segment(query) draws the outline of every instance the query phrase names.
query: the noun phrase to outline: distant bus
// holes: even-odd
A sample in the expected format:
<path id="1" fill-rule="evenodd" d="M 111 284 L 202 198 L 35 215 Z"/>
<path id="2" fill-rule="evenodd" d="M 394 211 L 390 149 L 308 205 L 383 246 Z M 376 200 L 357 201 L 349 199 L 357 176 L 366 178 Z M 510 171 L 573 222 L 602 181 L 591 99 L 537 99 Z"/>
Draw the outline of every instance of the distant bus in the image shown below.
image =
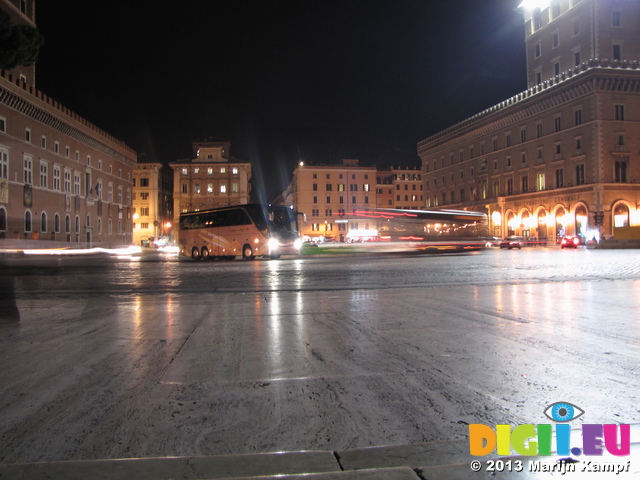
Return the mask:
<path id="1" fill-rule="evenodd" d="M 277 259 L 283 254 L 299 254 L 301 243 L 298 231 L 297 213 L 291 207 L 254 204 L 247 204 L 185 213 L 180 214 L 179 229 L 179 240 L 181 253 L 196 260 L 214 258 L 232 260 L 240 255 L 247 260 L 252 260 L 257 256 Z"/>
<path id="2" fill-rule="evenodd" d="M 436 251 L 452 251 L 475 250 L 484 248 L 488 234 L 487 215 L 481 212 L 445 209 L 419 210 L 411 210 L 376 208 L 378 209 L 357 210 L 350 216 L 352 220 L 366 220 L 374 224 L 376 228 L 369 236 L 375 236 L 380 248 L 431 252 Z M 366 234 L 359 231 L 358 238 L 367 238 Z M 383 246 L 386 241 L 388 246 Z"/>

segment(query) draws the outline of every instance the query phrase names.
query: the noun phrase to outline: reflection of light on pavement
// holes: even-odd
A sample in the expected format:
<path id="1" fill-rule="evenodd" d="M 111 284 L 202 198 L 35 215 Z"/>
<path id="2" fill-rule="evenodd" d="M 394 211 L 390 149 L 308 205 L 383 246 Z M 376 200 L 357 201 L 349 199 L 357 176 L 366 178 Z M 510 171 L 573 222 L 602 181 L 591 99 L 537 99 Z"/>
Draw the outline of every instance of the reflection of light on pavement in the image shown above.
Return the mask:
<path id="1" fill-rule="evenodd" d="M 138 246 L 131 246 L 127 247 L 110 249 L 103 248 L 73 249 L 34 249 L 12 250 L 17 253 L 22 252 L 28 255 L 84 255 L 100 253 L 104 253 L 112 255 L 132 255 L 141 253 L 142 249 Z"/>

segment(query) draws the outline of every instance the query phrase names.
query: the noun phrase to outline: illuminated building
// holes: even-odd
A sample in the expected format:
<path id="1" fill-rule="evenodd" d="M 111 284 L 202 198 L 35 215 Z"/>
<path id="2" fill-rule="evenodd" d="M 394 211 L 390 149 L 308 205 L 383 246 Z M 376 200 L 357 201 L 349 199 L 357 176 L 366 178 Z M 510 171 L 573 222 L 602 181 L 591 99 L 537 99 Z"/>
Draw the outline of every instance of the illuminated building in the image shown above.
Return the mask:
<path id="1" fill-rule="evenodd" d="M 391 167 L 387 170 L 378 170 L 376 175 L 377 179 L 376 192 L 377 195 L 376 206 L 380 208 L 391 208 L 411 210 L 412 209 L 421 209 L 424 203 L 423 192 L 422 174 L 420 170 L 412 168 Z"/>
<path id="2" fill-rule="evenodd" d="M 171 241 L 173 230 L 173 216 L 172 212 L 173 204 L 172 197 L 173 189 L 172 184 L 173 172 L 167 165 L 140 157 L 133 171 L 133 195 L 132 199 L 133 213 L 133 241 L 134 245 L 148 246 L 161 245 Z"/>
<path id="3" fill-rule="evenodd" d="M 23 248 L 37 240 L 39 246 L 114 246 L 131 243 L 131 215 L 132 171 L 136 161 L 136 153 L 130 148 L 37 89 L 35 85 L 35 66 L 17 68 L 0 72 L 0 237 L 6 247 Z M 34 0 L 0 0 L 0 9 L 8 13 L 14 23 L 35 27 Z"/>
<path id="4" fill-rule="evenodd" d="M 251 186 L 250 182 L 252 174 L 251 163 L 230 157 L 229 152 L 231 146 L 230 142 L 222 142 L 205 141 L 192 143 L 194 158 L 174 161 L 169 164 L 173 170 L 173 225 L 179 225 L 179 213 L 250 203 Z"/>
<path id="5" fill-rule="evenodd" d="M 422 160 L 426 207 L 464 208 L 487 212 L 493 235 L 503 237 L 511 234 L 542 238 L 552 242 L 565 234 L 580 234 L 588 238 L 613 235 L 616 227 L 640 225 L 640 83 L 640 9 L 636 0 L 578 0 L 546 1 L 526 0 L 521 7 L 524 14 L 528 89 L 418 143 L 418 154 Z"/>
<path id="6" fill-rule="evenodd" d="M 361 209 L 376 207 L 376 167 L 360 167 L 358 159 L 344 159 L 341 165 L 326 165 L 314 166 L 301 163 L 294 171 L 292 181 L 283 195 L 285 204 L 293 206 L 295 210 L 304 214 L 306 221 L 300 221 L 300 229 L 303 237 L 314 238 L 323 237 L 330 240 L 344 241 L 348 232 L 352 230 L 375 230 L 375 224 L 367 221 L 349 219 L 349 214 Z"/>

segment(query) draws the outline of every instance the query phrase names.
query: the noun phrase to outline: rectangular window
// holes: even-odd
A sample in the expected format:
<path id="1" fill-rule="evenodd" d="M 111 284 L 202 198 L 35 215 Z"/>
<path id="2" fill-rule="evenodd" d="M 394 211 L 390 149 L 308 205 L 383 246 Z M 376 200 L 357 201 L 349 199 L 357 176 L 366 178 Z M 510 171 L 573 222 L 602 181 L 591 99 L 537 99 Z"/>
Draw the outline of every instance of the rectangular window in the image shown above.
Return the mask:
<path id="1" fill-rule="evenodd" d="M 543 125 L 542 123 L 538 123 L 536 126 L 536 132 L 537 138 L 541 138 L 543 135 Z"/>
<path id="2" fill-rule="evenodd" d="M 186 168 L 182 168 L 181 171 L 181 175 L 185 176 L 188 175 L 188 169 Z"/>
<path id="3" fill-rule="evenodd" d="M 615 44 L 613 45 L 612 46 L 612 58 L 614 61 L 618 61 L 622 60 L 621 45 Z"/>
<path id="4" fill-rule="evenodd" d="M 209 182 L 207 184 L 207 193 L 213 193 L 213 183 Z"/>
<path id="5" fill-rule="evenodd" d="M 59 191 L 61 190 L 61 170 L 59 166 L 54 166 L 53 175 L 53 189 Z"/>
<path id="6" fill-rule="evenodd" d="M 181 193 L 185 194 L 188 193 L 188 188 L 187 183 L 182 183 L 181 186 Z"/>
<path id="7" fill-rule="evenodd" d="M 624 161 L 616 161 L 615 164 L 615 173 L 614 182 L 618 183 L 621 182 L 627 182 L 627 163 Z"/>
<path id="8" fill-rule="evenodd" d="M 140 181 L 140 187 L 149 187 L 149 178 L 141 178 Z"/>
<path id="9" fill-rule="evenodd" d="M 74 172 L 74 194 L 76 195 L 80 195 L 81 193 L 81 180 L 80 173 L 78 172 Z"/>
<path id="10" fill-rule="evenodd" d="M 23 156 L 23 183 L 25 184 L 32 185 L 33 166 L 33 162 L 32 158 L 28 156 Z"/>
<path id="11" fill-rule="evenodd" d="M 527 177 L 526 175 L 522 177 L 521 180 L 522 193 L 524 193 L 528 192 L 528 175 Z"/>
<path id="12" fill-rule="evenodd" d="M 237 182 L 232 182 L 232 193 L 238 193 L 239 191 L 239 183 Z"/>
<path id="13" fill-rule="evenodd" d="M 536 186 L 538 191 L 541 191 L 545 189 L 545 174 L 542 172 L 538 172 L 536 178 Z"/>
<path id="14" fill-rule="evenodd" d="M 5 133 L 6 133 L 6 120 L 4 117 L 0 117 L 0 132 Z"/>
<path id="15" fill-rule="evenodd" d="M 557 132 L 561 131 L 562 127 L 561 116 L 560 118 L 559 116 L 555 118 L 554 121 L 555 132 Z"/>
<path id="16" fill-rule="evenodd" d="M 584 164 L 582 164 L 576 166 L 576 185 L 581 185 L 585 184 L 585 173 Z"/>
<path id="17" fill-rule="evenodd" d="M 612 26 L 615 27 L 620 27 L 621 25 L 621 14 L 619 11 L 616 11 L 612 12 Z"/>
<path id="18" fill-rule="evenodd" d="M 25 130 L 25 142 L 30 143 L 31 143 L 31 129 L 27 128 Z"/>
<path id="19" fill-rule="evenodd" d="M 227 187 L 225 183 L 222 183 L 220 186 L 220 193 L 226 193 L 227 191 Z"/>
<path id="20" fill-rule="evenodd" d="M 526 129 L 522 129 L 520 132 L 520 142 L 522 143 L 526 142 L 527 138 L 526 131 Z"/>
<path id="21" fill-rule="evenodd" d="M 507 195 L 509 195 L 513 194 L 513 180 L 512 178 L 508 178 L 507 181 Z"/>
<path id="22" fill-rule="evenodd" d="M 194 183 L 194 193 L 199 194 L 201 193 L 201 184 L 199 183 Z"/>
<path id="23" fill-rule="evenodd" d="M 574 112 L 575 125 L 579 125 L 582 124 L 582 111 L 579 109 Z"/>
<path id="24" fill-rule="evenodd" d="M 614 117 L 616 121 L 624 121 L 625 119 L 625 112 L 624 105 L 618 105 L 615 105 L 615 117 Z"/>
<path id="25" fill-rule="evenodd" d="M 563 169 L 562 168 L 558 169 L 557 169 L 555 173 L 556 177 L 556 188 L 562 188 L 564 185 L 564 180 Z"/>
<path id="26" fill-rule="evenodd" d="M 8 179 L 9 177 L 8 168 L 9 170 L 8 151 L 8 150 L 2 147 L 0 147 L 0 178 L 3 178 Z"/>
<path id="27" fill-rule="evenodd" d="M 581 62 L 580 52 L 574 52 L 574 66 L 579 66 Z"/>

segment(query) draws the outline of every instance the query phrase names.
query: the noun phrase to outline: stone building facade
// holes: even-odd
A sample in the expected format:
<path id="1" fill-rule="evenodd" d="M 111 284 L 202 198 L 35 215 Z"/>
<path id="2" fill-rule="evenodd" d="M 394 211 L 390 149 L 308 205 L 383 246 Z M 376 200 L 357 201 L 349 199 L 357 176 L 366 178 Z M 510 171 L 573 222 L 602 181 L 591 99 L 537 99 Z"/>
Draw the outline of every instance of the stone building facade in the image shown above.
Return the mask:
<path id="1" fill-rule="evenodd" d="M 375 167 L 360 166 L 359 159 L 346 159 L 337 165 L 321 165 L 315 166 L 302 163 L 294 170 L 293 178 L 287 189 L 283 194 L 283 202 L 304 215 L 305 221 L 300 221 L 300 231 L 304 238 L 333 240 L 341 242 L 348 241 L 350 237 L 362 238 L 377 235 L 378 225 L 376 219 L 353 216 L 354 212 L 379 208 L 397 208 L 418 209 L 422 204 L 422 191 L 421 174 L 419 170 L 399 167 L 380 171 Z"/>
<path id="2" fill-rule="evenodd" d="M 252 167 L 250 162 L 237 159 L 230 156 L 231 142 L 220 142 L 204 141 L 202 142 L 193 142 L 193 158 L 171 162 L 170 166 L 173 170 L 173 225 L 178 225 L 180 213 L 196 211 L 227 206 L 250 203 Z M 175 229 L 176 235 L 179 229 Z"/>
<path id="3" fill-rule="evenodd" d="M 133 213 L 133 243 L 137 245 L 146 246 L 163 245 L 172 241 L 174 229 L 173 218 L 173 172 L 171 168 L 161 163 L 146 159 L 139 158 L 133 172 L 133 195 L 132 199 Z"/>
<path id="4" fill-rule="evenodd" d="M 0 238 L 4 239 L 3 245 L 10 248 L 58 246 L 102 246 L 107 247 L 131 244 L 131 226 L 132 171 L 136 161 L 136 153 L 126 145 L 35 88 L 34 66 L 0 72 Z M 0 0 L 0 8 L 11 13 L 13 21 L 34 26 L 35 13 L 33 0 L 10 1 Z"/>
<path id="5" fill-rule="evenodd" d="M 552 242 L 567 234 L 582 235 L 588 240 L 614 235 L 615 227 L 640 225 L 640 70 L 639 29 L 640 13 L 635 0 L 566 0 L 551 2 L 543 8 L 525 12 L 525 27 L 529 89 L 418 143 L 418 154 L 422 160 L 426 207 L 462 208 L 483 211 L 488 214 L 491 230 L 495 236 L 520 235 Z"/>

